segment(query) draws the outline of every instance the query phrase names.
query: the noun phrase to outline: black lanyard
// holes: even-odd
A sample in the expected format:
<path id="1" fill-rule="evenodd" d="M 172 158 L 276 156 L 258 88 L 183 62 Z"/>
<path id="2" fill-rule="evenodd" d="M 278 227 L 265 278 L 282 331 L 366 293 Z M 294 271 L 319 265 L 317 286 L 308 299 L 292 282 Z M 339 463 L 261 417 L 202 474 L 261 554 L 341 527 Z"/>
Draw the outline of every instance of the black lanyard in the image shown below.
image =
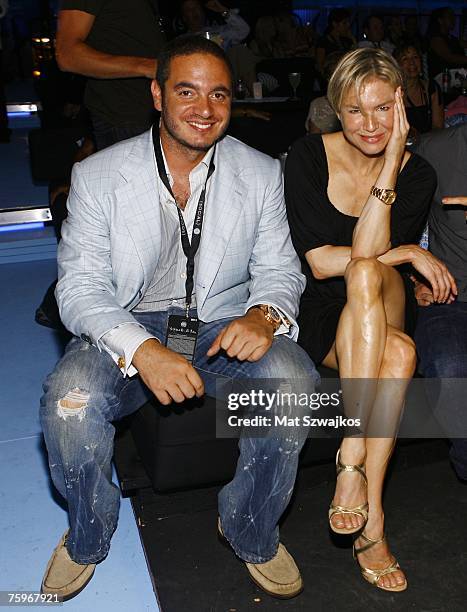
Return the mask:
<path id="1" fill-rule="evenodd" d="M 187 259 L 185 288 L 186 292 L 186 314 L 188 315 L 191 304 L 194 284 L 194 278 L 195 256 L 198 250 L 200 244 L 205 205 L 207 184 L 209 179 L 215 170 L 214 159 L 215 148 L 214 150 L 211 159 L 205 183 L 198 202 L 197 208 L 192 230 L 191 244 L 188 238 L 188 232 L 181 211 L 177 205 L 177 210 L 180 224 L 181 240 L 183 251 Z M 166 171 L 161 149 L 159 131 L 153 128 L 153 139 L 155 155 L 158 169 L 159 177 L 175 202 L 175 197 L 172 190 Z"/>

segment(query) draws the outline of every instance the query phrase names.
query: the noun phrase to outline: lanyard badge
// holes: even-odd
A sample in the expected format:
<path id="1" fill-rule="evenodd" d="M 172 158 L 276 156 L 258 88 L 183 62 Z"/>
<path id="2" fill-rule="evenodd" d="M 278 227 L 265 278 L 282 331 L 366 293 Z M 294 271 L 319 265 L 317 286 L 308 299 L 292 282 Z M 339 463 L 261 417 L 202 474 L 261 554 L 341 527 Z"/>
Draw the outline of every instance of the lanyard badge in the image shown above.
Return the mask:
<path id="1" fill-rule="evenodd" d="M 206 180 L 199 199 L 194 221 L 191 242 L 188 237 L 188 233 L 181 210 L 177 207 L 180 229 L 182 249 L 187 259 L 185 288 L 186 296 L 185 302 L 186 306 L 185 316 L 175 315 L 169 315 L 166 337 L 166 346 L 186 357 L 188 361 L 192 362 L 196 345 L 199 323 L 197 317 L 190 317 L 189 312 L 192 300 L 194 280 L 195 257 L 200 245 L 206 195 L 207 184 L 215 169 L 214 160 L 214 151 L 212 155 Z M 175 201 L 174 195 L 167 175 L 163 158 L 158 131 L 153 128 L 153 142 L 159 177 Z"/>

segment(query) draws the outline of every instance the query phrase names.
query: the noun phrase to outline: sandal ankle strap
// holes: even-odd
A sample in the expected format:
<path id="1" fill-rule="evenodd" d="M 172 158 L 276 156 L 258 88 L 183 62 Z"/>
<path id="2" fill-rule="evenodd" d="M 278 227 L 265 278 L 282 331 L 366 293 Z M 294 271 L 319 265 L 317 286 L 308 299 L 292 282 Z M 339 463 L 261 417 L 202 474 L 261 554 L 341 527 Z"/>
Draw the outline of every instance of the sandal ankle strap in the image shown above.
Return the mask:
<path id="1" fill-rule="evenodd" d="M 358 472 L 363 478 L 366 485 L 368 484 L 367 477 L 365 471 L 365 467 L 364 463 L 356 465 L 343 464 L 340 459 L 340 449 L 338 449 L 336 457 L 336 467 L 337 477 L 342 471 L 351 472 Z"/>
<path id="2" fill-rule="evenodd" d="M 386 539 L 386 534 L 384 533 L 380 539 L 374 540 L 366 536 L 363 532 L 357 537 L 360 537 L 367 543 L 362 546 L 358 548 L 354 544 L 353 548 L 354 556 L 366 551 L 373 547 L 375 545 L 384 542 Z"/>

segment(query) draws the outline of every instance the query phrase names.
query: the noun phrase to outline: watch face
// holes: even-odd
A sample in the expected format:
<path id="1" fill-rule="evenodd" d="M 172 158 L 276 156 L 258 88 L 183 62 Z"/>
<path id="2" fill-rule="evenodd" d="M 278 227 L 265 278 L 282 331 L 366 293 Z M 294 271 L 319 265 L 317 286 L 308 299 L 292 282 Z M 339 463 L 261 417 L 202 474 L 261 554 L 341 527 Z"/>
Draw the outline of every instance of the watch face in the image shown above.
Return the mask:
<path id="1" fill-rule="evenodd" d="M 281 317 L 275 308 L 271 306 L 269 306 L 268 311 L 269 314 L 274 321 L 274 322 L 279 323 L 282 321 Z"/>
<path id="2" fill-rule="evenodd" d="M 386 196 L 386 202 L 388 205 L 392 205 L 394 202 L 396 198 L 396 194 L 394 191 Z"/>

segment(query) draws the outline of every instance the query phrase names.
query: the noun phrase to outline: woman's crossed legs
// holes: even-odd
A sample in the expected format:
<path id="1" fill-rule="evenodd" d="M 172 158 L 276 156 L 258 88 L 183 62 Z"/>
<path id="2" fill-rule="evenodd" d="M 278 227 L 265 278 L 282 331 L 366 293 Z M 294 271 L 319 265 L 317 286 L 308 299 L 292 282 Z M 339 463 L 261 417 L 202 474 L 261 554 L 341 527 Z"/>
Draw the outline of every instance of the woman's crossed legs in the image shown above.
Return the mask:
<path id="1" fill-rule="evenodd" d="M 396 433 L 403 407 L 406 389 L 415 370 L 416 356 L 414 342 L 403 332 L 405 305 L 405 296 L 402 278 L 397 271 L 373 258 L 356 258 L 348 264 L 345 274 L 347 301 L 340 318 L 334 343 L 322 365 L 339 370 L 347 416 L 360 417 L 366 425 L 367 437 L 349 437 L 342 440 L 340 455 L 341 463 L 354 465 L 364 463 L 369 487 L 358 472 L 345 471 L 339 476 L 333 501 L 335 505 L 353 507 L 363 504 L 368 500 L 369 508 L 365 534 L 374 541 L 380 539 L 384 533 L 384 514 L 382 504 L 382 493 L 385 474 L 394 446 Z M 362 566 L 383 570 L 394 560 L 385 541 L 358 555 Z M 364 518 L 355 514 L 337 513 L 331 519 L 333 525 L 339 529 L 356 530 L 363 526 Z M 396 571 L 379 578 L 378 585 L 388 588 L 404 584 L 405 580 L 402 571 Z M 363 546 L 366 541 L 357 537 L 356 546 Z"/>

